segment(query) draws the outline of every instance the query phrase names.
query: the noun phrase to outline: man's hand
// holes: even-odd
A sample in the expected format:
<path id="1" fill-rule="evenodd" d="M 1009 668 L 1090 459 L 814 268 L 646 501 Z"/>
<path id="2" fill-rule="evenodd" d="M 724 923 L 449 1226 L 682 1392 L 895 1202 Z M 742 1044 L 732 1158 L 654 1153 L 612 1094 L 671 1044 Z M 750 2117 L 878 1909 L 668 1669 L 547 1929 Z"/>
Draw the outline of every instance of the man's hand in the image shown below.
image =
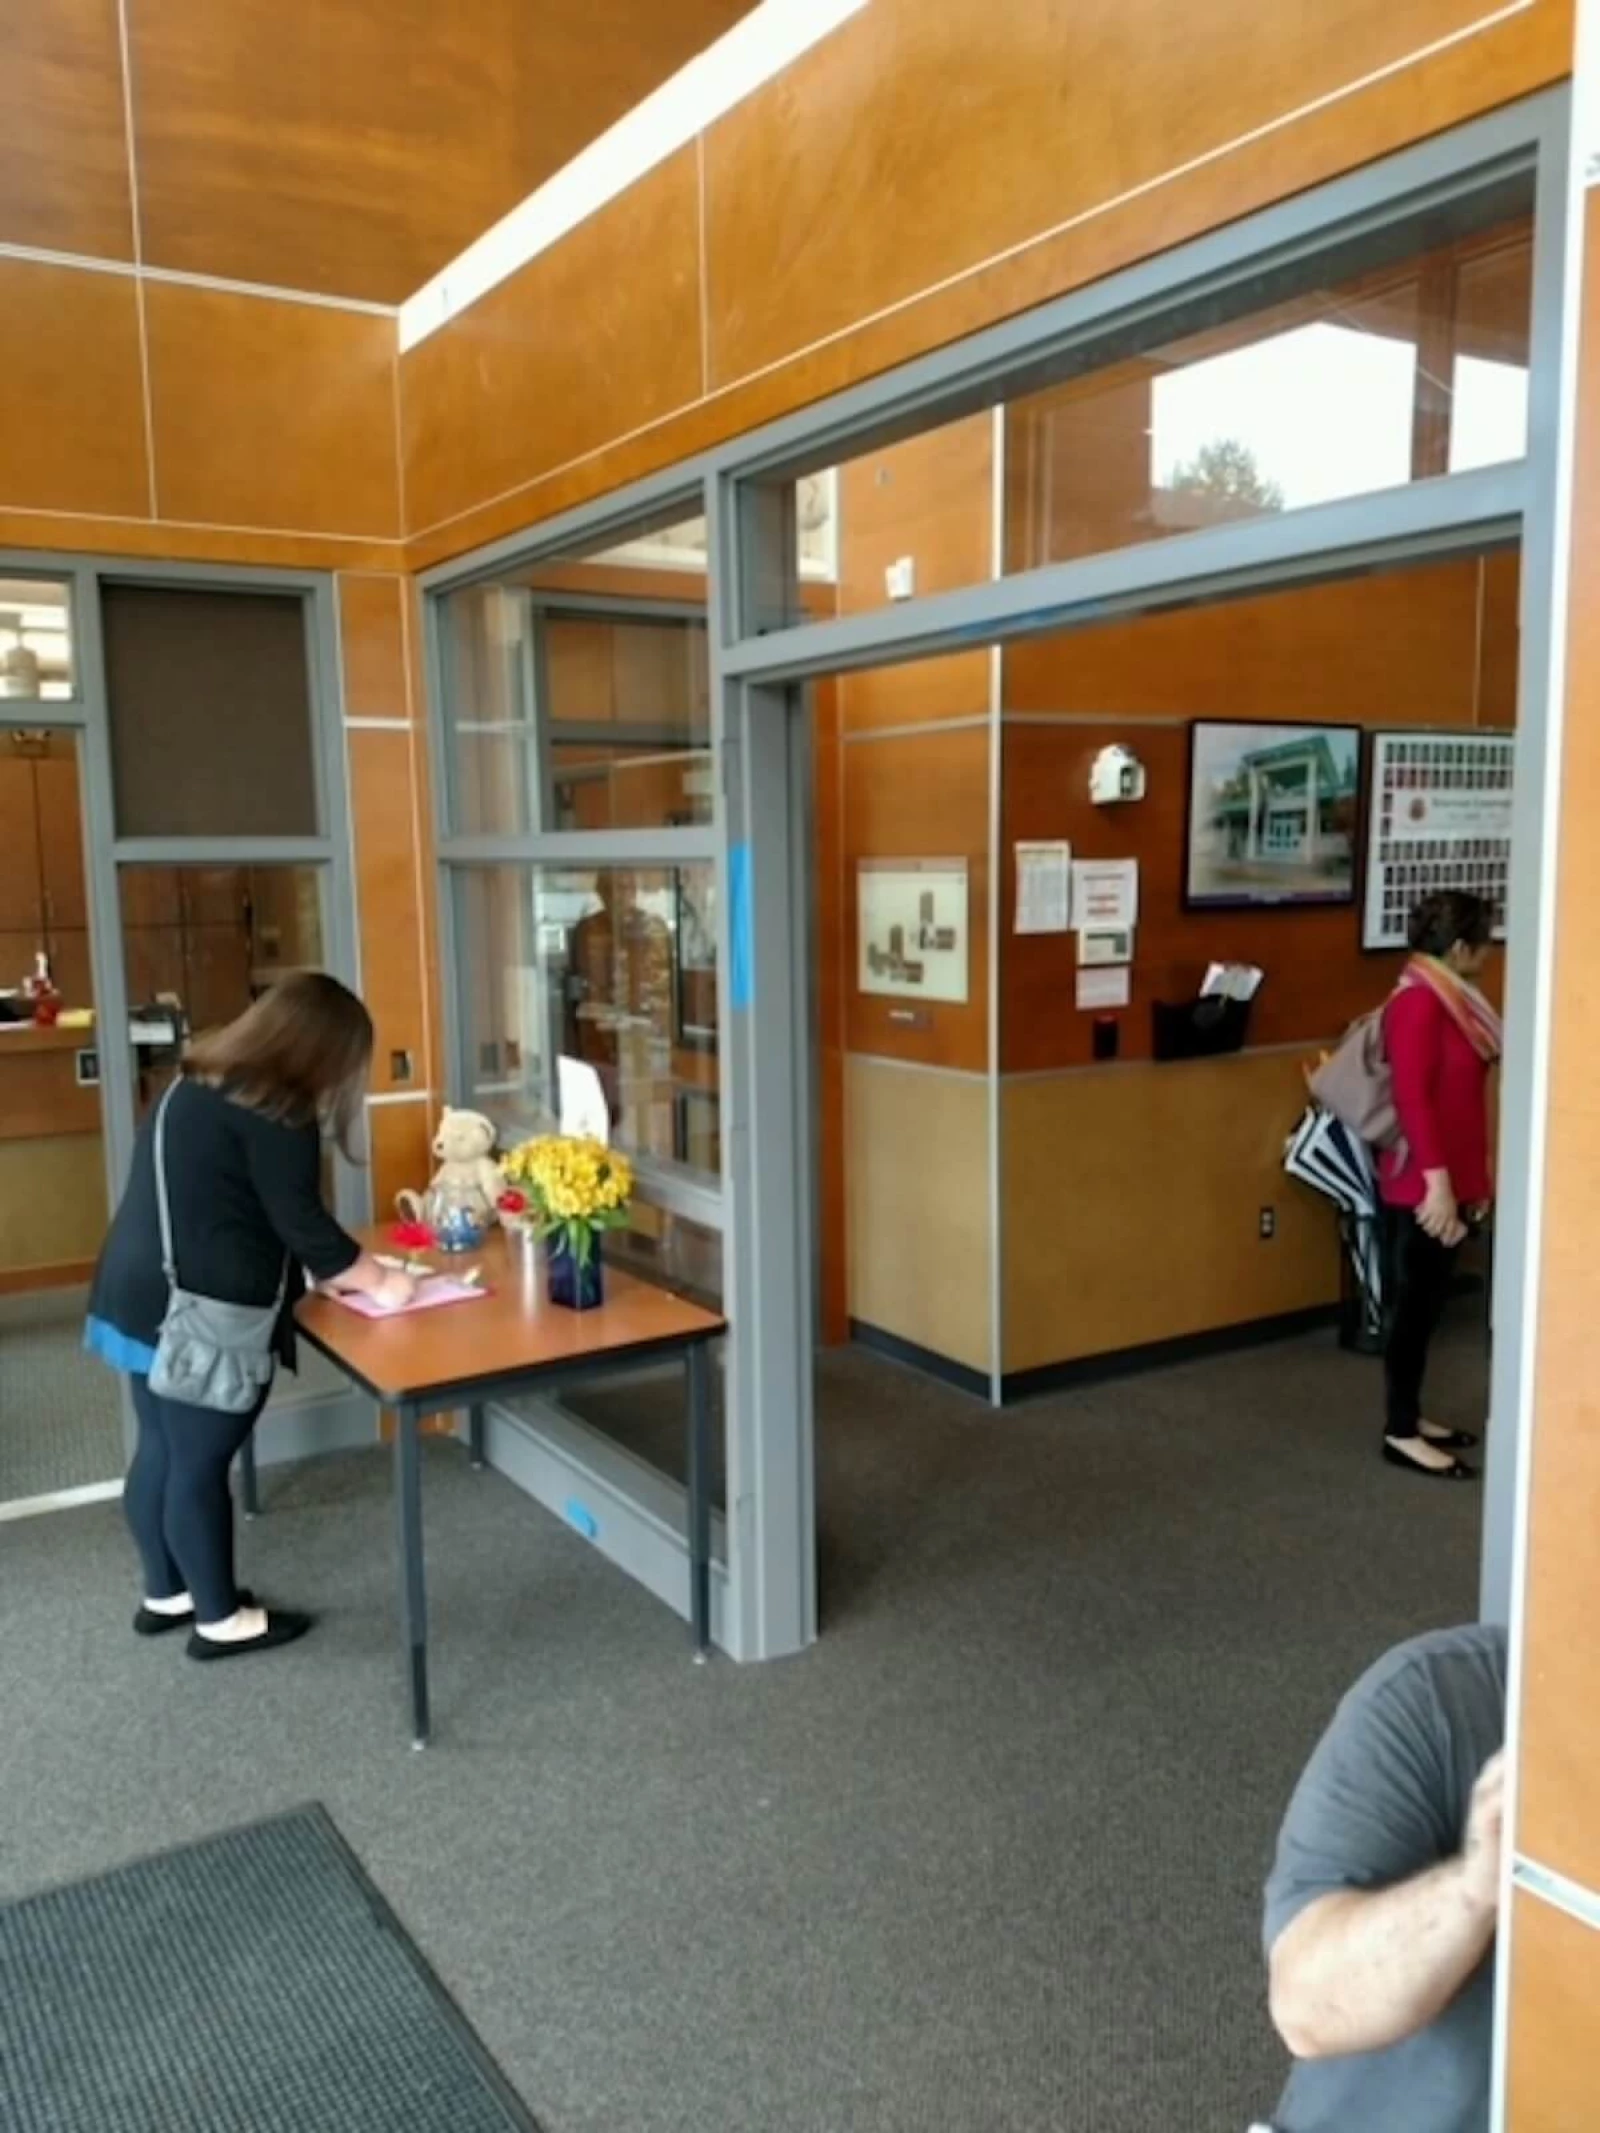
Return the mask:
<path id="1" fill-rule="evenodd" d="M 1484 1767 L 1474 1787 L 1461 1854 L 1462 1885 L 1471 1901 L 1491 1916 L 1497 1911 L 1500 1891 L 1505 1785 L 1505 1751 L 1499 1752 Z"/>

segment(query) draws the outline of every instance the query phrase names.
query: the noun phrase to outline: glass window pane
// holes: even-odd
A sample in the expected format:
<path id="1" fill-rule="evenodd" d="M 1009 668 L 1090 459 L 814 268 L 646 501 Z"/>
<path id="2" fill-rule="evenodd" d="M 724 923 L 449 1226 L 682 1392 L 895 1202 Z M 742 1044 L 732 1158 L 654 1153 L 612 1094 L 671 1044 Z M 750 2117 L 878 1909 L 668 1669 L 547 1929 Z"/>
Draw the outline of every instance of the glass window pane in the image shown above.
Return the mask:
<path id="1" fill-rule="evenodd" d="M 295 596 L 111 584 L 103 590 L 102 607 L 117 832 L 120 837 L 315 835 L 320 826 L 313 746 L 305 603 Z"/>
<path id="2" fill-rule="evenodd" d="M 320 868 L 303 866 L 174 867 L 138 865 L 119 869 L 119 895 L 135 1067 L 136 1104 L 141 1117 L 167 1084 L 187 1035 L 230 1022 L 280 977 L 295 969 L 322 967 L 325 953 Z"/>
<path id="3" fill-rule="evenodd" d="M 1376 231 L 1307 260 L 1280 262 L 1158 315 L 1109 326 L 1101 340 L 1039 360 L 997 399 L 858 452 L 838 468 L 837 515 L 825 514 L 805 470 L 794 477 L 796 526 L 811 512 L 836 548 L 840 611 L 850 614 L 977 584 L 1001 569 L 1009 573 L 1374 493 L 1519 456 L 1525 451 L 1532 234 L 1531 183 L 1519 178 L 1454 203 L 1423 222 Z M 996 557 L 996 488 L 1003 490 L 1003 543 Z M 804 585 L 794 586 L 794 613 L 805 613 Z"/>
<path id="4" fill-rule="evenodd" d="M 65 700 L 75 694 L 75 675 L 71 640 L 69 588 L 65 584 L 31 579 L 0 578 L 0 699 Z"/>
<path id="5" fill-rule="evenodd" d="M 524 587 L 471 588 L 449 601 L 451 825 L 460 834 L 517 834 L 533 830 L 671 826 L 708 822 L 712 812 L 708 640 L 704 621 L 690 617 L 613 616 L 546 608 Z"/>
<path id="6" fill-rule="evenodd" d="M 622 1148 L 705 1175 L 721 1174 L 717 1023 L 715 874 L 709 863 L 676 867 L 579 869 L 512 865 L 461 869 L 456 875 L 457 931 L 467 1045 L 467 1103 L 493 1117 L 508 1138 L 546 1126 L 555 1111 L 556 1061 L 564 1054 L 593 1064 L 607 1093 L 614 1139 Z"/>

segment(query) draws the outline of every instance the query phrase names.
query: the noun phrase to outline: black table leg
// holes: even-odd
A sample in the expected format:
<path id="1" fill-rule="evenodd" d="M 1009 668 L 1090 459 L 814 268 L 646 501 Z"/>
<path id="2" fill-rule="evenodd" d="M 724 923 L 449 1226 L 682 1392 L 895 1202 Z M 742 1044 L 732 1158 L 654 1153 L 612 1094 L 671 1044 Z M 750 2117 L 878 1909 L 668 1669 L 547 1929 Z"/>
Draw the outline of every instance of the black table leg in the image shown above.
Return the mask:
<path id="1" fill-rule="evenodd" d="M 471 1466 L 478 1471 L 486 1466 L 485 1440 L 486 1420 L 485 1408 L 480 1404 L 469 1408 L 469 1446 Z"/>
<path id="2" fill-rule="evenodd" d="M 241 1505 L 246 1519 L 253 1520 L 258 1516 L 260 1507 L 258 1480 L 253 1431 L 246 1439 L 238 1454 L 238 1463 Z"/>
<path id="3" fill-rule="evenodd" d="M 686 1352 L 688 1419 L 688 1537 L 690 1572 L 691 1622 L 696 1663 L 703 1663 L 710 1651 L 711 1490 L 710 1467 L 710 1350 L 706 1341 L 694 1341 Z"/>
<path id="4" fill-rule="evenodd" d="M 420 1414 L 406 1405 L 397 1413 L 395 1429 L 395 1491 L 401 1584 L 403 1642 L 409 1677 L 414 1749 L 425 1747 L 430 1733 L 426 1641 L 426 1607 L 424 1577 L 419 1430 Z"/>

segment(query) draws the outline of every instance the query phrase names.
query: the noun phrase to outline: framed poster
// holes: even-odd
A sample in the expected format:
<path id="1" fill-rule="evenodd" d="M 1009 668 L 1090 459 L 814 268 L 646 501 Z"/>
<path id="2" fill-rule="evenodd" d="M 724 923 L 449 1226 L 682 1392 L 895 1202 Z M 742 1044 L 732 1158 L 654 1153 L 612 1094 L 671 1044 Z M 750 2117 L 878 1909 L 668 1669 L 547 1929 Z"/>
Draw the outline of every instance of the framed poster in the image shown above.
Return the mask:
<path id="1" fill-rule="evenodd" d="M 1185 908 L 1294 907 L 1355 902 L 1362 734 L 1358 726 L 1201 722 L 1190 727 L 1190 770 L 1184 882 Z"/>
<path id="2" fill-rule="evenodd" d="M 1374 735 L 1362 943 L 1369 950 L 1405 949 L 1409 914 L 1420 898 L 1438 889 L 1465 889 L 1484 898 L 1492 908 L 1495 939 L 1503 939 L 1511 843 L 1515 737 L 1510 732 L 1412 732 Z"/>
<path id="3" fill-rule="evenodd" d="M 966 1003 L 969 993 L 968 869 L 966 859 L 887 859 L 860 861 L 858 871 L 858 987 L 862 993 L 898 995 L 950 1003 Z"/>

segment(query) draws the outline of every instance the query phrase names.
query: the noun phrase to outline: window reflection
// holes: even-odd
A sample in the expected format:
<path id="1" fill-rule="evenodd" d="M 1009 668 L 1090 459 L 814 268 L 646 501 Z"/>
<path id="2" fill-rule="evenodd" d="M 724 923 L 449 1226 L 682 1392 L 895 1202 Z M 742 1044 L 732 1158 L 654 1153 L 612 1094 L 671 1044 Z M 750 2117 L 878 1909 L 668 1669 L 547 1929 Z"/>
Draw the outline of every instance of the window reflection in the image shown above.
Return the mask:
<path id="1" fill-rule="evenodd" d="M 616 1141 L 632 1152 L 714 1177 L 721 1168 L 714 869 L 707 863 L 672 868 L 561 868 L 512 865 L 462 868 L 457 875 L 457 937 L 466 993 L 469 1100 L 513 1136 L 538 1129 L 556 1114 L 557 1061 L 564 1055 L 594 1066 L 605 1092 Z"/>

